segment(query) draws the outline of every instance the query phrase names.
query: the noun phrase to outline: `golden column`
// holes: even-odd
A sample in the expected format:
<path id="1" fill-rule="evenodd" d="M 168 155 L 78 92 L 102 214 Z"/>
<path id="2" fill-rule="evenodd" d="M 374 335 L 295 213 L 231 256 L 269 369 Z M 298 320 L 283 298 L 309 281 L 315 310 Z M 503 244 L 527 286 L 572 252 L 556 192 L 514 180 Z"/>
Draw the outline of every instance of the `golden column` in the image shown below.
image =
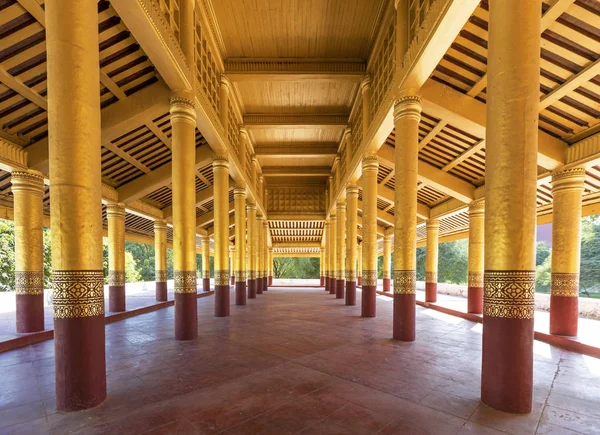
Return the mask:
<path id="1" fill-rule="evenodd" d="M 210 292 L 210 238 L 207 236 L 202 236 L 201 239 L 202 263 L 202 286 L 204 292 Z"/>
<path id="2" fill-rule="evenodd" d="M 16 327 L 17 333 L 30 333 L 44 330 L 44 301 L 43 244 L 43 211 L 42 211 L 44 187 L 43 175 L 36 171 L 30 170 L 26 172 L 16 171 L 12 172 L 11 179 L 14 204 L 15 269 Z"/>
<path id="3" fill-rule="evenodd" d="M 124 204 L 120 203 L 108 203 L 106 206 L 107 211 L 108 229 L 108 259 L 109 309 L 110 312 L 121 312 L 126 311 L 125 280 L 125 211 Z"/>
<path id="4" fill-rule="evenodd" d="M 321 247 L 320 250 L 320 286 L 324 286 L 324 279 L 325 273 L 324 266 L 324 262 L 325 248 Z"/>
<path id="5" fill-rule="evenodd" d="M 256 272 L 256 284 L 257 294 L 263 294 L 263 289 L 262 270 L 264 266 L 263 245 L 263 225 L 264 217 L 261 215 L 257 215 L 256 224 L 256 232 L 257 244 L 256 242 L 257 249 L 256 253 L 257 257 L 256 264 L 257 269 Z"/>
<path id="6" fill-rule="evenodd" d="M 216 317 L 226 317 L 230 315 L 230 294 L 228 250 L 229 252 L 229 196 L 228 192 L 229 188 L 228 182 L 229 178 L 229 164 L 227 156 L 213 156 L 213 163 L 214 189 L 214 277 L 215 299 L 215 310 L 214 312 Z"/>
<path id="7" fill-rule="evenodd" d="M 268 251 L 268 285 L 271 286 L 273 285 L 273 248 L 269 246 Z"/>
<path id="8" fill-rule="evenodd" d="M 432 219 L 428 219 L 426 223 L 426 272 L 425 295 L 426 302 L 437 302 L 438 263 L 439 243 L 439 220 L 434 218 Z"/>
<path id="9" fill-rule="evenodd" d="M 189 340 L 197 338 L 196 238 L 195 185 L 195 138 L 196 116 L 192 97 L 188 95 L 184 97 L 175 97 L 171 99 L 172 151 L 172 174 L 174 261 L 173 261 L 175 312 L 175 336 L 177 340 Z"/>
<path id="10" fill-rule="evenodd" d="M 257 208 L 255 203 L 249 201 L 247 205 L 247 232 L 248 254 L 248 298 L 252 299 L 256 298 L 257 290 L 256 270 L 257 268 L 257 236 L 256 238 L 257 225 L 256 212 Z"/>
<path id="11" fill-rule="evenodd" d="M 337 287 L 338 267 L 337 244 L 337 216 L 332 212 L 330 215 L 330 223 L 331 235 L 330 239 L 331 257 L 331 281 L 330 294 L 336 294 Z"/>
<path id="12" fill-rule="evenodd" d="M 357 286 L 363 287 L 362 286 L 362 240 L 359 244 L 358 242 L 356 248 L 357 250 Z"/>
<path id="13" fill-rule="evenodd" d="M 167 241 L 167 224 L 165 220 L 156 220 L 154 223 L 155 247 L 155 271 L 156 293 L 156 301 L 167 301 L 167 261 L 166 257 Z"/>
<path id="14" fill-rule="evenodd" d="M 45 7 L 48 93 L 49 162 L 51 207 L 54 330 L 56 395 L 57 411 L 73 411 L 94 407 L 106 399 L 105 335 L 102 242 L 101 173 L 100 141 L 101 137 L 100 113 L 98 33 L 94 30 L 98 25 L 97 1 L 66 0 L 46 2 Z"/>
<path id="15" fill-rule="evenodd" d="M 485 204 L 484 200 L 470 202 L 469 209 L 469 233 L 468 268 L 468 313 L 483 314 L 483 288 L 484 266 L 484 224 Z"/>
<path id="16" fill-rule="evenodd" d="M 369 155 L 364 157 L 362 161 L 363 185 L 363 228 L 362 273 L 362 296 L 361 315 L 364 317 L 376 317 L 376 311 L 377 264 L 377 176 L 379 164 L 378 159 L 376 155 Z"/>
<path id="17" fill-rule="evenodd" d="M 419 132 L 418 128 L 421 115 L 421 107 L 420 98 L 415 96 L 405 96 L 394 103 L 394 121 L 396 134 L 395 153 L 396 179 L 395 199 L 394 260 L 394 293 L 393 338 L 404 341 L 415 341 L 416 293 L 416 248 L 417 182 L 418 152 Z"/>
<path id="18" fill-rule="evenodd" d="M 346 290 L 345 305 L 356 305 L 356 279 L 357 275 L 356 270 L 357 238 L 358 195 L 359 191 L 358 186 L 351 185 L 346 188 L 347 223 L 346 232 Z"/>
<path id="19" fill-rule="evenodd" d="M 541 1 L 504 0 L 489 2 L 489 33 L 486 148 L 485 262 L 482 365 L 482 402 L 504 412 L 527 413 L 532 410 L 535 266 L 538 119 L 539 107 Z"/>
<path id="20" fill-rule="evenodd" d="M 268 222 L 266 218 L 263 222 L 263 259 L 264 263 L 263 268 L 263 291 L 268 291 L 268 231 L 269 233 Z"/>
<path id="21" fill-rule="evenodd" d="M 391 267 L 391 261 L 392 239 L 392 234 L 385 234 L 383 241 L 383 291 L 386 292 L 390 291 L 391 287 L 391 275 L 390 271 Z"/>
<path id="22" fill-rule="evenodd" d="M 552 251 L 550 321 L 550 333 L 559 335 L 576 336 L 578 329 L 579 272 L 580 266 L 582 197 L 585 178 L 585 168 L 574 168 L 553 173 L 552 180 L 553 212 L 552 223 Z"/>
<path id="23" fill-rule="evenodd" d="M 228 249 L 229 247 L 228 267 L 230 278 L 230 282 L 233 287 L 235 284 L 235 276 L 234 272 L 235 264 L 235 255 L 236 250 L 234 245 L 229 245 Z"/>
<path id="24" fill-rule="evenodd" d="M 343 299 L 345 295 L 345 243 L 346 221 L 346 206 L 345 199 L 337 202 L 336 206 L 337 216 L 337 220 L 336 227 L 337 231 L 336 250 L 337 266 L 336 295 L 336 299 Z"/>
<path id="25" fill-rule="evenodd" d="M 246 305 L 246 300 L 247 296 L 246 289 L 246 188 L 239 186 L 234 189 L 235 225 L 235 266 L 234 270 L 235 280 L 236 305 Z"/>
<path id="26" fill-rule="evenodd" d="M 330 281 L 330 218 L 326 218 L 324 225 L 324 229 L 325 245 L 323 249 L 324 263 L 324 271 L 325 291 L 329 293 L 331 284 Z"/>

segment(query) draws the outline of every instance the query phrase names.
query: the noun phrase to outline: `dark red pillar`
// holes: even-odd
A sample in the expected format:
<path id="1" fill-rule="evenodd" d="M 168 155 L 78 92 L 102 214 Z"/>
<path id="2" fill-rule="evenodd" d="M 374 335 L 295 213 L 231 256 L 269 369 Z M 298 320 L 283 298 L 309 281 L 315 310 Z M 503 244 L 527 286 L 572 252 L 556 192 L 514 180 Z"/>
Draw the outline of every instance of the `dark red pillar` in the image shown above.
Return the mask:
<path id="1" fill-rule="evenodd" d="M 345 289 L 345 280 L 341 279 L 337 279 L 336 282 L 336 299 L 344 299 Z"/>
<path id="2" fill-rule="evenodd" d="M 353 306 L 356 305 L 356 281 L 354 280 L 349 280 L 345 282 L 347 283 L 346 284 L 345 305 Z"/>
<path id="3" fill-rule="evenodd" d="M 256 279 L 248 279 L 247 283 L 248 287 L 248 298 L 250 299 L 254 299 L 256 298 L 257 290 L 256 285 Z"/>
<path id="4" fill-rule="evenodd" d="M 376 300 L 377 278 L 377 270 L 363 270 L 363 283 L 362 287 L 361 310 L 361 317 L 376 317 Z"/>
<path id="5" fill-rule="evenodd" d="M 416 271 L 412 270 L 394 270 L 394 294 L 393 327 L 393 338 L 397 340 L 406 341 L 414 341 L 416 334 Z"/>

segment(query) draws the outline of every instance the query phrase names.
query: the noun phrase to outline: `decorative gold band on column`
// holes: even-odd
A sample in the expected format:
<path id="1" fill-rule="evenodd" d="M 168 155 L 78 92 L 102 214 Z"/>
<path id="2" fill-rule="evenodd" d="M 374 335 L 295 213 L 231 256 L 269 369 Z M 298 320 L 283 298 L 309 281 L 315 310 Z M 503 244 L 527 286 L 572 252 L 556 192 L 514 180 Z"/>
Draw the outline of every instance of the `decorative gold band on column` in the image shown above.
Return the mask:
<path id="1" fill-rule="evenodd" d="M 477 272 L 468 272 L 468 286 L 473 287 L 483 287 L 484 283 L 484 278 L 483 273 Z"/>
<path id="2" fill-rule="evenodd" d="M 379 165 L 379 161 L 377 155 L 368 155 L 362 158 L 362 168 L 363 172 L 366 171 L 378 171 Z"/>
<path id="3" fill-rule="evenodd" d="M 345 277 L 346 281 L 351 281 L 349 282 L 356 281 L 357 276 L 355 271 L 346 271 L 345 273 Z"/>
<path id="4" fill-rule="evenodd" d="M 177 97 L 173 97 L 170 101 L 170 118 L 171 122 L 176 122 L 181 121 L 193 124 L 195 127 L 196 118 L 195 105 L 193 101 L 189 99 L 185 98 Z"/>
<path id="5" fill-rule="evenodd" d="M 100 315 L 104 315 L 104 275 L 102 270 L 54 270 L 52 274 L 53 280 L 53 304 L 54 318 L 73 318 L 88 317 Z"/>
<path id="6" fill-rule="evenodd" d="M 257 276 L 256 271 L 250 270 L 248 272 L 248 278 L 249 280 L 253 280 L 257 278 Z"/>
<path id="7" fill-rule="evenodd" d="M 483 200 L 478 200 L 476 201 L 470 202 L 468 211 L 470 217 L 483 217 L 485 212 L 485 201 Z"/>
<path id="8" fill-rule="evenodd" d="M 158 282 L 166 282 L 167 280 L 167 271 L 165 270 L 155 270 L 155 281 Z"/>
<path id="9" fill-rule="evenodd" d="M 126 214 L 125 207 L 123 203 L 108 203 L 107 202 L 106 207 L 107 216 L 115 217 L 116 218 L 125 219 Z"/>
<path id="10" fill-rule="evenodd" d="M 383 279 L 391 279 L 391 272 L 387 271 L 383 272 Z"/>
<path id="11" fill-rule="evenodd" d="M 217 286 L 223 286 L 227 285 L 228 286 L 230 282 L 230 275 L 229 270 L 215 270 L 214 275 L 214 285 Z"/>
<path id="12" fill-rule="evenodd" d="M 246 281 L 246 271 L 234 271 L 234 277 L 236 282 L 242 282 Z"/>
<path id="13" fill-rule="evenodd" d="M 182 294 L 193 293 L 197 293 L 196 272 L 195 270 L 193 271 L 174 271 L 174 293 Z"/>
<path id="14" fill-rule="evenodd" d="M 584 168 L 573 168 L 560 171 L 552 174 L 552 192 L 554 193 L 558 191 L 576 190 L 582 191 L 584 188 L 585 175 L 586 175 Z"/>
<path id="15" fill-rule="evenodd" d="M 411 117 L 416 118 L 417 121 L 420 121 L 421 117 L 421 97 L 412 95 L 410 96 L 405 96 L 395 101 L 394 106 L 394 122 L 397 123 L 399 118 L 409 118 Z"/>
<path id="16" fill-rule="evenodd" d="M 167 229 L 167 221 L 165 220 L 155 220 L 154 223 L 154 230 L 157 231 L 162 231 L 160 230 L 166 231 Z"/>
<path id="17" fill-rule="evenodd" d="M 13 193 L 15 191 L 26 191 L 40 195 L 42 195 L 44 191 L 44 179 L 41 173 L 37 173 L 37 171 L 31 171 L 26 172 L 20 171 L 15 171 L 11 173 L 11 179 Z"/>
<path id="18" fill-rule="evenodd" d="M 551 296 L 572 297 L 579 297 L 579 273 L 551 273 Z"/>
<path id="19" fill-rule="evenodd" d="M 425 273 L 426 277 L 426 283 L 437 283 L 438 281 L 438 276 L 437 272 L 427 272 Z"/>
<path id="20" fill-rule="evenodd" d="M 362 284 L 364 286 L 376 286 L 377 284 L 377 271 L 375 270 L 363 270 L 362 273 L 362 279 L 363 277 Z"/>
<path id="21" fill-rule="evenodd" d="M 528 319 L 533 319 L 534 313 L 535 271 L 522 271 L 518 270 L 498 271 L 494 271 L 486 270 L 484 278 L 484 315 L 492 317 L 503 318 Z"/>
<path id="22" fill-rule="evenodd" d="M 123 271 L 109 270 L 108 275 L 108 282 L 110 286 L 124 286 L 125 284 L 126 279 L 125 275 L 125 271 Z"/>
<path id="23" fill-rule="evenodd" d="M 393 278 L 394 294 L 416 294 L 416 270 L 394 270 Z"/>
<path id="24" fill-rule="evenodd" d="M 43 294 L 44 275 L 42 271 L 15 271 L 15 293 L 25 295 L 34 295 Z"/>

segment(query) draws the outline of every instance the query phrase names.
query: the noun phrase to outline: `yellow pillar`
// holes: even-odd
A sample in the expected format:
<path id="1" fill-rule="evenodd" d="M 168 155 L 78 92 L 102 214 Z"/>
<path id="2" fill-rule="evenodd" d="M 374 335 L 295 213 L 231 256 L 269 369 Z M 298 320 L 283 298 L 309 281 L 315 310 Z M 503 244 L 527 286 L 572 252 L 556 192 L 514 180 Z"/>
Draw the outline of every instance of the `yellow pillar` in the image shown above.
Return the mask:
<path id="1" fill-rule="evenodd" d="M 210 291 L 210 240 L 208 236 L 202 236 L 201 239 L 202 263 L 202 283 L 203 291 L 206 292 Z"/>
<path id="2" fill-rule="evenodd" d="M 362 240 L 359 244 L 358 242 L 356 247 L 357 251 L 357 286 L 361 286 L 362 288 L 362 260 L 363 256 L 362 249 Z"/>
<path id="3" fill-rule="evenodd" d="M 376 317 L 377 260 L 377 176 L 379 165 L 378 159 L 376 155 L 367 155 L 362 159 L 363 187 L 363 229 L 362 274 L 362 300 L 361 315 L 364 317 Z"/>
<path id="4" fill-rule="evenodd" d="M 541 1 L 504 0 L 489 2 L 489 32 L 486 147 L 486 183 L 484 304 L 482 364 L 482 401 L 491 407 L 507 412 L 526 413 L 531 411 L 533 386 L 533 317 L 534 313 L 537 170 L 537 153 L 539 102 Z"/>
<path id="5" fill-rule="evenodd" d="M 14 207 L 15 269 L 16 329 L 17 333 L 30 333 L 44 330 L 44 300 L 43 243 L 43 202 L 44 184 L 43 175 L 36 171 L 30 170 L 26 172 L 16 171 L 12 172 L 11 178 Z"/>
<path id="6" fill-rule="evenodd" d="M 229 260 L 229 192 L 229 164 L 227 156 L 214 156 L 213 161 L 214 191 L 214 259 L 215 317 L 226 317 L 230 315 L 230 305 Z"/>
<path id="7" fill-rule="evenodd" d="M 396 180 L 395 198 L 394 263 L 394 302 L 393 339 L 405 341 L 415 341 L 416 293 L 416 248 L 417 180 L 419 125 L 421 114 L 421 107 L 420 98 L 415 96 L 405 96 L 396 101 L 394 107 L 394 122 L 396 134 L 395 152 Z"/>
<path id="8" fill-rule="evenodd" d="M 263 291 L 268 291 L 268 235 L 269 231 L 267 218 L 263 222 L 263 259 L 264 263 L 263 270 Z"/>
<path id="9" fill-rule="evenodd" d="M 256 260 L 257 268 L 256 274 L 257 290 L 257 294 L 263 294 L 263 279 L 262 281 L 263 273 L 262 271 L 264 266 L 263 245 L 263 224 L 264 218 L 262 215 L 258 215 L 256 220 L 257 256 L 257 262 Z"/>
<path id="10" fill-rule="evenodd" d="M 336 294 L 338 273 L 337 240 L 337 216 L 332 212 L 330 216 L 330 222 L 331 236 L 330 240 L 331 256 L 331 280 L 332 284 L 330 290 L 330 294 Z"/>
<path id="11" fill-rule="evenodd" d="M 585 168 L 573 168 L 553 173 L 552 180 L 553 212 L 552 227 L 552 258 L 550 318 L 550 333 L 559 335 L 576 336 L 578 329 L 579 272 L 580 268 L 582 198 L 585 178 Z"/>
<path id="12" fill-rule="evenodd" d="M 256 298 L 257 290 L 256 270 L 257 268 L 257 234 L 256 236 L 257 226 L 256 211 L 257 209 L 256 204 L 252 202 L 248 202 L 247 209 L 247 220 L 248 264 L 248 298 L 252 299 Z"/>
<path id="13" fill-rule="evenodd" d="M 337 221 L 336 225 L 337 233 L 336 247 L 337 269 L 336 294 L 336 299 L 343 299 L 345 295 L 345 244 L 346 222 L 346 206 L 345 199 L 339 200 L 336 205 Z"/>
<path id="14" fill-rule="evenodd" d="M 435 219 L 428 219 L 426 223 L 426 282 L 425 286 L 426 300 L 428 302 L 437 302 L 438 263 L 439 243 L 439 220 L 434 218 Z"/>
<path id="15" fill-rule="evenodd" d="M 108 225 L 108 241 L 109 265 L 108 272 L 109 294 L 109 312 L 122 312 L 126 310 L 125 281 L 125 216 L 126 214 L 124 204 L 118 203 L 110 203 L 106 205 Z"/>
<path id="16" fill-rule="evenodd" d="M 235 225 L 235 266 L 234 270 L 235 280 L 236 305 L 246 305 L 247 294 L 246 291 L 246 188 L 239 186 L 234 189 Z"/>
<path id="17" fill-rule="evenodd" d="M 269 246 L 268 251 L 268 285 L 272 285 L 273 283 L 273 248 Z"/>
<path id="18" fill-rule="evenodd" d="M 105 332 L 103 281 L 101 185 L 99 67 L 98 35 L 95 30 L 98 24 L 97 2 L 90 0 L 48 1 L 45 6 L 48 96 L 49 161 L 51 209 L 56 400 L 57 411 L 73 411 L 93 407 L 106 399 Z"/>
<path id="19" fill-rule="evenodd" d="M 347 211 L 346 240 L 346 292 L 345 305 L 356 305 L 356 280 L 357 276 L 356 269 L 357 243 L 357 234 L 358 198 L 359 190 L 357 185 L 351 185 L 346 188 L 346 195 L 347 199 L 346 203 Z"/>
<path id="20" fill-rule="evenodd" d="M 156 301 L 167 301 L 167 261 L 166 257 L 167 241 L 167 224 L 165 220 L 156 220 L 154 223 L 155 247 L 155 271 L 156 293 Z"/>
<path id="21" fill-rule="evenodd" d="M 365 137 L 367 133 L 371 123 L 370 105 L 371 95 L 371 84 L 370 77 L 368 74 L 361 83 L 362 103 L 362 120 L 363 124 L 362 127 L 363 137 Z"/>
<path id="22" fill-rule="evenodd" d="M 328 217 L 324 224 L 324 232 L 325 244 L 323 252 L 324 260 L 325 291 L 329 293 L 331 285 L 330 272 L 330 221 Z"/>
<path id="23" fill-rule="evenodd" d="M 325 274 L 324 267 L 324 256 L 325 250 L 322 246 L 320 249 L 320 286 L 324 286 L 324 278 Z"/>
<path id="24" fill-rule="evenodd" d="M 383 291 L 385 292 L 390 291 L 391 287 L 390 283 L 391 279 L 391 261 L 392 239 L 392 234 L 385 234 L 383 241 Z"/>
<path id="25" fill-rule="evenodd" d="M 481 200 L 471 202 L 469 206 L 469 239 L 468 262 L 468 313 L 483 314 L 483 291 L 484 269 L 484 224 L 485 202 Z"/>

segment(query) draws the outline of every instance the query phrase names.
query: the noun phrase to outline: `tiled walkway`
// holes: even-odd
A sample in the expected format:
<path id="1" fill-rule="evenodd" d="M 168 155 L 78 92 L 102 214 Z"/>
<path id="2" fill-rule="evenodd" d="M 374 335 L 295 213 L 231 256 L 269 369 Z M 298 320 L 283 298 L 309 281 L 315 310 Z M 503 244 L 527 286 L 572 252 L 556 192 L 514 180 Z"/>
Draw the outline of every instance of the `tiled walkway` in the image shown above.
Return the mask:
<path id="1" fill-rule="evenodd" d="M 378 296 L 377 319 L 360 318 L 360 293 L 357 307 L 347 307 L 320 289 L 273 289 L 243 307 L 232 306 L 230 318 L 213 318 L 213 297 L 198 300 L 200 338 L 193 342 L 176 342 L 173 338 L 173 307 L 107 325 L 108 401 L 93 410 L 61 415 L 54 410 L 53 341 L 0 354 L 0 434 L 80 433 L 85 434 L 159 433 L 232 434 L 458 434 L 549 434 L 600 433 L 600 361 L 535 342 L 535 405 L 532 415 L 514 416 L 491 410 L 479 402 L 481 326 L 461 319 L 418 307 L 416 343 L 402 343 L 391 341 L 391 299 Z"/>

